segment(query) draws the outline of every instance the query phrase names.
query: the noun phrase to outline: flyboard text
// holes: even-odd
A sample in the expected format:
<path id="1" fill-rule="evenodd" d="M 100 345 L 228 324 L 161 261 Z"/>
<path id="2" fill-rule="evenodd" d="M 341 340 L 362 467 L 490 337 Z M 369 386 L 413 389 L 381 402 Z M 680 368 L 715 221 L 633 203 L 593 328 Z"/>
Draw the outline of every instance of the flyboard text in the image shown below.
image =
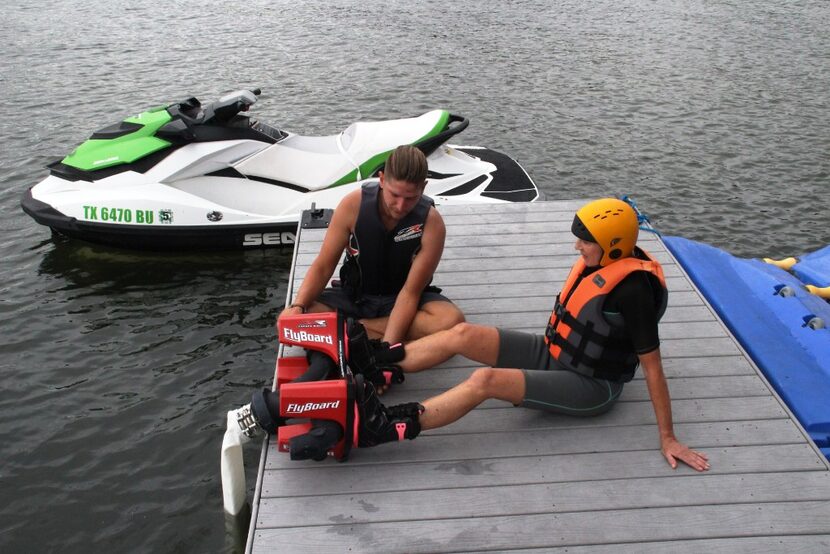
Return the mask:
<path id="1" fill-rule="evenodd" d="M 295 331 L 286 327 L 283 331 L 284 338 L 292 342 L 307 343 L 334 344 L 332 336 L 320 334 L 310 333 L 306 331 Z"/>

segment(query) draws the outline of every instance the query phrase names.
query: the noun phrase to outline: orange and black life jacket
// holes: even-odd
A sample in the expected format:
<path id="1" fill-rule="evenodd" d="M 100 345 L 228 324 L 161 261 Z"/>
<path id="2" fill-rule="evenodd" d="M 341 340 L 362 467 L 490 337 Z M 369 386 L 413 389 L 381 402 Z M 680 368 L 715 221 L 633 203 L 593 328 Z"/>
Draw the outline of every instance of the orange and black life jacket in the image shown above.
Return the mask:
<path id="1" fill-rule="evenodd" d="M 545 335 L 550 354 L 560 363 L 571 370 L 593 377 L 619 382 L 629 381 L 633 378 L 638 362 L 638 357 L 629 340 L 620 314 L 612 314 L 603 311 L 603 305 L 608 295 L 622 280 L 635 271 L 647 271 L 659 284 L 653 292 L 658 321 L 665 311 L 667 292 L 662 266 L 644 251 L 637 249 L 634 256 L 616 261 L 580 279 L 586 267 L 582 257 L 574 265 L 559 295 L 549 321 Z"/>

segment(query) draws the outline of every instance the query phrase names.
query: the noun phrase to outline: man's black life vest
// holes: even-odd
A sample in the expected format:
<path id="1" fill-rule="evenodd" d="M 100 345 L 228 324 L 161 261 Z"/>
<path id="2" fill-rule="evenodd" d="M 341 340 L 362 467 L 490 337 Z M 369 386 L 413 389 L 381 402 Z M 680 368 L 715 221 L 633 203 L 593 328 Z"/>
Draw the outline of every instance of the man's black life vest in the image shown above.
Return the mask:
<path id="1" fill-rule="evenodd" d="M 354 231 L 351 235 L 340 274 L 342 286 L 355 301 L 363 294 L 372 295 L 393 295 L 398 294 L 406 282 L 413 259 L 419 250 L 427 217 L 433 202 L 428 196 L 422 196 L 414 208 L 390 231 L 385 230 L 379 214 L 379 194 L 380 188 L 378 183 L 370 183 L 362 186 L 361 204 Z"/>

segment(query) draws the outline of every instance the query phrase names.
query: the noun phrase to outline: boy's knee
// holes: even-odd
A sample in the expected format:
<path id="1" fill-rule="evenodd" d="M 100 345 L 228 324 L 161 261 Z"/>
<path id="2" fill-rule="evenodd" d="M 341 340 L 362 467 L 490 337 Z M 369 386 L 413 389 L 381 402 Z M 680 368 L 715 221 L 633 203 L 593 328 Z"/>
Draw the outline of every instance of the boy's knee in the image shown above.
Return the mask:
<path id="1" fill-rule="evenodd" d="M 454 340 L 461 344 L 465 344 L 477 340 L 476 337 L 479 326 L 475 324 L 469 323 L 463 320 L 463 315 L 462 320 L 454 324 L 449 330 Z"/>
<path id="2" fill-rule="evenodd" d="M 470 376 L 467 381 L 470 386 L 476 391 L 477 395 L 484 397 L 488 397 L 493 395 L 496 372 L 493 368 L 483 367 L 475 370 Z"/>

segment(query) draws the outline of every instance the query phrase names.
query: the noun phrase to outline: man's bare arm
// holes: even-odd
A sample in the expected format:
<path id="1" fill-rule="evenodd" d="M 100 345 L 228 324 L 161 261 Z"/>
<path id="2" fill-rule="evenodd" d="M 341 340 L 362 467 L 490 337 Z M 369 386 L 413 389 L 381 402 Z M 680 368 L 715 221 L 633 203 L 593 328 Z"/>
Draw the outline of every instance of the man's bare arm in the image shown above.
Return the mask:
<path id="1" fill-rule="evenodd" d="M 324 289 L 331 278 L 344 250 L 347 245 L 359 211 L 361 196 L 361 191 L 357 190 L 350 193 L 343 198 L 335 210 L 318 254 L 308 270 L 301 286 L 292 303 L 299 306 L 310 307 L 316 300 Z M 284 309 L 283 314 L 294 314 L 302 312 L 302 307 Z"/>
<path id="2" fill-rule="evenodd" d="M 406 336 L 410 326 L 418 309 L 421 293 L 431 280 L 441 258 L 443 251 L 446 232 L 444 222 L 437 210 L 433 207 L 428 214 L 421 242 L 421 247 L 413 261 L 406 282 L 397 297 L 396 302 L 389 316 L 384 339 L 391 343 L 402 341 Z"/>

